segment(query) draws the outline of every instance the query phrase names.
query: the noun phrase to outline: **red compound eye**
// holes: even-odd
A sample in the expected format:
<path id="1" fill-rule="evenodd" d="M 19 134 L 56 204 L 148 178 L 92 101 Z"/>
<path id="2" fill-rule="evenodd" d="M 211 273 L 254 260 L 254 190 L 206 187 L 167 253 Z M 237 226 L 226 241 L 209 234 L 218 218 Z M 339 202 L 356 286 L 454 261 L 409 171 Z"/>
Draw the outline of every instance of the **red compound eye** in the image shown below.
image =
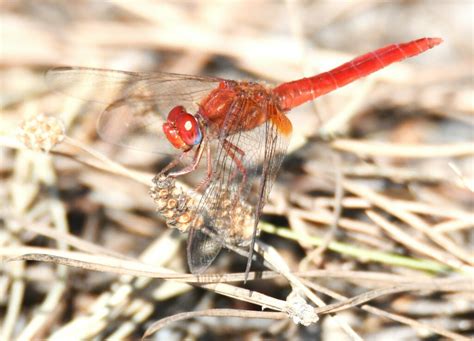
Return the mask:
<path id="1" fill-rule="evenodd" d="M 169 113 L 167 119 L 168 122 L 175 124 L 178 119 L 182 116 L 188 114 L 183 106 L 175 106 Z"/>
<path id="2" fill-rule="evenodd" d="M 176 122 L 176 126 L 179 134 L 182 139 L 187 145 L 191 146 L 199 144 L 202 140 L 202 136 L 200 128 L 198 123 L 196 119 L 193 115 L 186 113 L 178 118 Z"/>
<path id="3" fill-rule="evenodd" d="M 202 136 L 199 124 L 196 118 L 192 115 L 186 112 L 183 106 L 177 106 L 171 110 L 168 116 L 167 122 L 163 124 L 163 130 L 168 139 L 176 148 L 185 150 L 190 148 L 195 145 L 199 144 L 202 140 Z"/>

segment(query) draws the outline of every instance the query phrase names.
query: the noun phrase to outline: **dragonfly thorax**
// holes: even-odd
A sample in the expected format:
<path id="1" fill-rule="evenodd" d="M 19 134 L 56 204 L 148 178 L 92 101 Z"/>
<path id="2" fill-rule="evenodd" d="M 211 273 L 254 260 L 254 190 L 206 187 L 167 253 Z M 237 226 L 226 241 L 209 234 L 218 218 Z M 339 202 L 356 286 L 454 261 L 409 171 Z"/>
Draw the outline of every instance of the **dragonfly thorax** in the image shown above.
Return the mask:
<path id="1" fill-rule="evenodd" d="M 269 104 L 273 103 L 274 99 L 274 94 L 262 84 L 250 82 L 222 81 L 217 88 L 210 92 L 200 104 L 199 114 L 210 124 L 212 130 L 221 131 L 225 128 L 226 134 L 231 134 L 252 129 L 264 123 L 267 119 L 267 112 Z"/>
<path id="2" fill-rule="evenodd" d="M 183 106 L 177 106 L 172 109 L 168 115 L 167 120 L 162 126 L 164 134 L 170 143 L 176 148 L 185 151 L 189 150 L 195 145 L 201 144 L 202 138 L 202 132 L 198 121 L 196 117 L 188 113 Z"/>

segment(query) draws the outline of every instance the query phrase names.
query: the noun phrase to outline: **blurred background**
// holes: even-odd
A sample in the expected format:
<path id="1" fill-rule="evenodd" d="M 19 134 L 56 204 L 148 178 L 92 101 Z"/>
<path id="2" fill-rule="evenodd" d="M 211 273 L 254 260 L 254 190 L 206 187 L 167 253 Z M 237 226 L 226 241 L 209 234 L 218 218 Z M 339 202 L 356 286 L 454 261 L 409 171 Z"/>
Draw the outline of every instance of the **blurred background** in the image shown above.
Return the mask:
<path id="1" fill-rule="evenodd" d="M 1 248 L 36 246 L 64 249 L 68 247 L 31 229 L 35 227 L 58 229 L 122 255 L 139 258 L 155 239 L 175 244 L 175 251 L 159 251 L 146 261 L 187 273 L 183 236 L 169 231 L 154 211 L 154 204 L 147 194 L 148 187 L 129 178 L 88 166 L 79 150 L 55 149 L 50 153 L 33 153 L 18 145 L 14 134 L 23 118 L 40 114 L 59 116 L 63 120 L 67 135 L 130 169 L 153 175 L 164 165 L 163 156 L 142 151 L 113 147 L 98 138 L 94 126 L 101 107 L 51 91 L 43 78 L 48 69 L 59 66 L 81 66 L 145 72 L 160 71 L 258 81 L 274 84 L 320 73 L 360 55 L 386 45 L 426 37 L 442 37 L 445 43 L 423 54 L 395 65 L 292 111 L 289 116 L 294 128 L 290 149 L 261 219 L 276 226 L 349 245 L 439 263 L 440 268 L 417 269 L 405 264 L 396 264 L 338 251 L 327 245 L 315 256 L 316 246 L 279 237 L 267 231 L 261 238 L 278 249 L 292 270 L 307 271 L 317 269 L 337 271 L 340 276 L 311 279 L 349 297 L 395 282 L 376 282 L 343 275 L 348 271 L 387 273 L 408 278 L 428 279 L 449 274 L 459 265 L 472 266 L 474 166 L 473 162 L 474 64 L 474 2 L 468 0 L 348 1 L 124 1 L 21 1 L 5 0 L 0 3 L 0 178 Z M 260 310 L 257 306 L 192 287 L 158 280 L 144 285 L 115 305 L 107 301 L 122 284 L 132 281 L 108 273 L 87 271 L 38 262 L 15 262 L 1 265 L 0 296 L 1 340 L 65 337 L 138 339 L 152 321 L 178 313 L 218 307 Z M 332 339 L 346 335 L 330 318 L 310 327 L 298 327 L 287 321 L 213 318 L 178 322 L 154 335 L 158 339 L 237 337 Z M 374 303 L 395 314 L 464 335 L 473 334 L 472 303 L 464 291 L 444 295 L 407 293 L 387 296 Z M 419 326 L 393 321 L 353 308 L 337 314 L 364 339 L 436 338 L 440 335 L 429 328 L 426 336 L 419 334 Z M 250 283 L 250 288 L 284 301 L 292 287 L 280 279 Z M 245 268 L 245 259 L 227 251 L 217 260 L 213 273 L 240 272 Z M 418 244 L 388 231 L 366 211 L 372 210 L 429 248 L 421 252 Z M 376 193 L 393 203 L 393 207 L 414 217 L 408 220 L 367 193 Z M 88 335 L 82 326 L 87 322 L 95 327 Z M 345 192 L 343 200 L 335 195 L 338 189 Z M 454 262 L 442 263 L 443 254 Z M 433 229 L 439 243 L 426 230 Z M 4 250 L 2 257 L 13 255 Z"/>

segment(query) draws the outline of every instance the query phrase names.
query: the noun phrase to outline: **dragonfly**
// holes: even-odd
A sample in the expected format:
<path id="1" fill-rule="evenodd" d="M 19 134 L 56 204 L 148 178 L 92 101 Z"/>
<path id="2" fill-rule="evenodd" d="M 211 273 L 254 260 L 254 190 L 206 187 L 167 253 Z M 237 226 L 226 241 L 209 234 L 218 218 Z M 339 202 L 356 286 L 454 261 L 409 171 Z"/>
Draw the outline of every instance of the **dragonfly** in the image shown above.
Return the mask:
<path id="1" fill-rule="evenodd" d="M 120 145 L 144 150 L 139 137 L 147 136 L 153 140 L 153 147 L 145 146 L 148 151 L 162 153 L 172 153 L 177 156 L 161 173 L 173 178 L 190 173 L 197 169 L 203 159 L 207 159 L 207 170 L 198 188 L 202 195 L 193 208 L 187 244 L 187 256 L 190 272 L 199 274 L 207 269 L 224 246 L 232 244 L 249 248 L 246 275 L 250 270 L 260 216 L 285 155 L 292 131 L 292 124 L 286 115 L 290 110 L 379 70 L 391 64 L 422 53 L 443 42 L 441 38 L 423 38 L 404 43 L 392 44 L 360 56 L 327 72 L 270 87 L 257 82 L 228 80 L 222 78 L 197 76 L 159 72 L 143 73 L 79 67 L 58 67 L 47 72 L 47 82 L 54 88 L 76 97 L 106 104 L 97 121 L 97 133 L 106 141 Z M 237 236 L 233 225 L 244 221 L 251 231 Z M 177 166 L 185 157 L 190 161 L 185 165 Z M 242 218 L 243 210 L 250 219 Z"/>

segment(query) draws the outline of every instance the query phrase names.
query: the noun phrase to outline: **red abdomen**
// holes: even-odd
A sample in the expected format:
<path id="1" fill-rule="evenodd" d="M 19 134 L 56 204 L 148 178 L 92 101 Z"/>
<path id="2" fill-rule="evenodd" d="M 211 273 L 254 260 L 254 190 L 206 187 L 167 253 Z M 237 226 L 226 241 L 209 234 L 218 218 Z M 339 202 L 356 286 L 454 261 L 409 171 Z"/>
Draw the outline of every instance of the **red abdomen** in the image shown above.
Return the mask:
<path id="1" fill-rule="evenodd" d="M 283 111 L 287 111 L 308 101 L 312 100 L 358 79 L 366 76 L 393 63 L 421 53 L 441 43 L 443 39 L 437 38 L 423 38 L 406 43 L 390 45 L 358 57 L 349 62 L 329 71 L 309 78 L 305 78 L 298 80 L 282 84 L 273 89 L 273 93 L 276 95 L 279 109 Z"/>

